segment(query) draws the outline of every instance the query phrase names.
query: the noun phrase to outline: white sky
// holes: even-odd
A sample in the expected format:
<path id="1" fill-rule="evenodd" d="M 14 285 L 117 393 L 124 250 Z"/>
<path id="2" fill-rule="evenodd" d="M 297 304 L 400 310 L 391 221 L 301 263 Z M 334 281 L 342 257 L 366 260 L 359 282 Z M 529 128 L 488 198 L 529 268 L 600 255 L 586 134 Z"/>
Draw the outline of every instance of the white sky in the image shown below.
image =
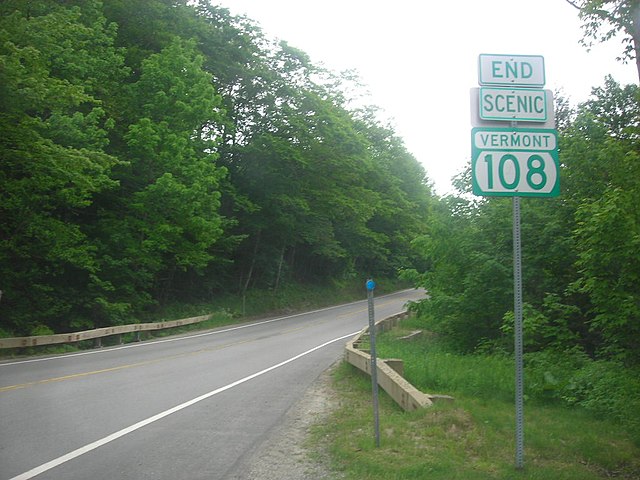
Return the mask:
<path id="1" fill-rule="evenodd" d="M 623 84 L 638 82 L 635 65 L 615 61 L 622 49 L 616 39 L 605 45 L 597 45 L 589 52 L 577 42 L 583 37 L 577 11 L 564 0 L 463 0 L 443 2 L 412 0 L 211 0 L 228 9 L 235 15 L 244 15 L 258 22 L 268 36 L 281 39 L 309 54 L 313 63 L 322 64 L 335 72 L 355 68 L 371 93 L 371 103 L 381 107 L 408 148 L 425 167 L 439 194 L 452 193 L 451 177 L 460 172 L 470 160 L 470 112 L 469 89 L 477 86 L 477 60 L 480 53 L 498 54 L 543 55 L 545 62 L 547 89 L 561 88 L 574 105 L 587 99 L 593 86 L 601 86 L 607 73 Z"/>

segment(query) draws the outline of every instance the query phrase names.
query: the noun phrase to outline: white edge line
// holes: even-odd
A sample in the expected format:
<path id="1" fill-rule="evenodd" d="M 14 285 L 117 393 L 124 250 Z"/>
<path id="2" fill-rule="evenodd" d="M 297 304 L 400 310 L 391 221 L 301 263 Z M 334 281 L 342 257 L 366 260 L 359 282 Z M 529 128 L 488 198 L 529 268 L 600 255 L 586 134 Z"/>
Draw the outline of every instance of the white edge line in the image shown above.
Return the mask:
<path id="1" fill-rule="evenodd" d="M 118 439 L 137 430 L 202 401 L 274 370 L 338 341 L 351 337 L 359 332 L 354 332 L 328 341 L 277 364 L 207 393 L 148 418 L 96 441 L 86 445 L 12 478 L 8 480 L 28 480 L 47 471 Z"/>
<path id="2" fill-rule="evenodd" d="M 266 324 L 289 319 L 309 314 L 313 314 L 351 305 L 365 301 L 367 300 L 358 300 L 353 302 L 295 314 L 257 322 L 244 324 L 228 328 L 223 328 L 203 333 L 141 343 L 130 344 L 117 347 L 99 350 L 94 350 L 50 357 L 44 357 L 25 360 L 21 360 L 4 363 L 0 363 L 0 367 L 54 360 L 65 359 L 80 356 L 106 353 L 120 350 L 185 340 L 195 338 L 223 333 Z M 382 298 L 407 292 L 416 289 L 406 289 L 377 298 Z"/>

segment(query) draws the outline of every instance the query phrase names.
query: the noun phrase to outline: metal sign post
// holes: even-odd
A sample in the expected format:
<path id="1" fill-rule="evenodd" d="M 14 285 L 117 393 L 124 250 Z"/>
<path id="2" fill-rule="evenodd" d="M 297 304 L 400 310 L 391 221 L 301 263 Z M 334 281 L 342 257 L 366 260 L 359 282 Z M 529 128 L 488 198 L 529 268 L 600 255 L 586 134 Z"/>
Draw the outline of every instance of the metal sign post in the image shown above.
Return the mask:
<path id="1" fill-rule="evenodd" d="M 515 464 L 517 469 L 522 469 L 524 465 L 524 419 L 523 400 L 524 396 L 523 349 L 523 309 L 522 286 L 522 276 L 520 214 L 520 196 L 513 196 L 513 240 L 514 288 L 514 313 L 515 319 L 514 323 L 515 367 L 515 385 L 516 389 L 515 402 L 516 424 L 516 460 Z"/>
<path id="2" fill-rule="evenodd" d="M 472 150 L 472 178 L 473 194 L 481 196 L 513 196 L 514 334 L 515 359 L 516 469 L 524 468 L 524 410 L 523 333 L 523 312 L 520 197 L 554 197 L 560 194 L 559 182 L 560 164 L 558 157 L 558 146 L 551 92 L 542 89 L 546 79 L 543 56 L 537 55 L 480 54 L 478 61 L 478 82 L 481 88 L 471 90 Z M 519 122 L 526 123 L 526 128 L 518 128 Z M 510 122 L 509 128 L 499 122 Z"/>
<path id="3" fill-rule="evenodd" d="M 380 434 L 379 419 L 378 396 L 377 367 L 376 347 L 375 338 L 376 337 L 373 292 L 375 287 L 375 283 L 372 279 L 368 279 L 366 283 L 368 302 L 369 330 L 370 342 L 370 353 L 371 361 L 370 365 L 372 384 L 373 404 L 375 441 L 376 448 L 380 447 Z"/>

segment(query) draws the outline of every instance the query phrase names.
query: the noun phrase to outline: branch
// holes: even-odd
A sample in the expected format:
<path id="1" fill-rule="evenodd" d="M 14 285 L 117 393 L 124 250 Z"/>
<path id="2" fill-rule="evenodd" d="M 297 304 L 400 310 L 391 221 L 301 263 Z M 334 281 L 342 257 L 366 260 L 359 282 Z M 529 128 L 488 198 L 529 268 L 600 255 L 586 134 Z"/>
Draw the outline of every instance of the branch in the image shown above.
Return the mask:
<path id="1" fill-rule="evenodd" d="M 575 2 L 577 1 L 567 0 L 566 1 L 566 2 L 575 8 L 579 10 L 582 8 Z"/>

